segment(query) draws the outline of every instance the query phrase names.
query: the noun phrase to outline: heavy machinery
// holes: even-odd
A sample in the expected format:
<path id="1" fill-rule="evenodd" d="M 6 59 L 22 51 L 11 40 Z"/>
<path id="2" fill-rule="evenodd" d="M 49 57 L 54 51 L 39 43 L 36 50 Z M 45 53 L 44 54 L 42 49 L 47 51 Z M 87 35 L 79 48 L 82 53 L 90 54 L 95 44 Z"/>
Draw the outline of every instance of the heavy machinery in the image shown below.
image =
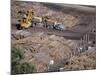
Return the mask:
<path id="1" fill-rule="evenodd" d="M 33 9 L 31 9 L 29 10 L 25 11 L 27 12 L 23 11 L 19 11 L 18 14 L 24 14 L 21 16 L 22 17 L 18 19 L 19 23 L 19 25 L 17 25 L 17 29 L 24 29 L 29 28 L 29 27 L 38 25 L 40 22 L 41 24 L 39 25 L 44 25 L 42 26 L 45 27 L 49 29 L 63 30 L 67 29 L 66 28 L 62 23 L 58 23 L 57 21 L 51 20 L 48 16 L 38 17 L 34 15 L 34 13 Z"/>
<path id="2" fill-rule="evenodd" d="M 23 29 L 28 28 L 32 26 L 32 22 L 34 14 L 33 9 L 29 9 L 31 10 L 26 11 L 22 17 L 18 19 L 19 24 L 17 26 L 18 29 Z M 19 14 L 20 12 L 20 15 L 23 14 L 23 12 L 22 14 L 20 10 L 18 13 Z"/>
<path id="3" fill-rule="evenodd" d="M 46 17 L 43 17 L 44 28 L 45 27 L 49 29 L 64 30 L 66 30 L 66 27 L 61 23 L 56 22 L 58 21 L 51 20 L 48 16 L 44 16 Z"/>

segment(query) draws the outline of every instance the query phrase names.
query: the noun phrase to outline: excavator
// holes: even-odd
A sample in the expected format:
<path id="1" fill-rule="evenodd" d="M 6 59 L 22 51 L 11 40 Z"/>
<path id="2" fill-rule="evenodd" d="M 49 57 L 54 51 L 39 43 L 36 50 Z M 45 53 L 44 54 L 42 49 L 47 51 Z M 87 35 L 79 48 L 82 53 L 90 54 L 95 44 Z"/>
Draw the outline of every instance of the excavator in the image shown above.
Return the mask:
<path id="1" fill-rule="evenodd" d="M 24 29 L 28 28 L 32 26 L 32 22 L 34 14 L 33 9 L 29 9 L 31 10 L 26 11 L 22 17 L 20 18 L 18 18 L 19 25 L 16 27 L 19 29 Z M 20 10 L 18 13 L 18 14 L 22 15 L 23 14 Z"/>

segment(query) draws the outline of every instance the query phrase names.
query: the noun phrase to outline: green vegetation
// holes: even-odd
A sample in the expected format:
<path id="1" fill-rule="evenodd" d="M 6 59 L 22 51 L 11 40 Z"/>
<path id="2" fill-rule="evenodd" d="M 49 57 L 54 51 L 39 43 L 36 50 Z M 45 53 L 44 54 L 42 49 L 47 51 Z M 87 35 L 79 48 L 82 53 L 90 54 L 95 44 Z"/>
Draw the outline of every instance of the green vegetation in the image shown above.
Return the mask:
<path id="1" fill-rule="evenodd" d="M 11 51 L 12 55 L 11 53 L 12 58 L 11 56 L 12 62 L 16 62 L 19 61 L 24 58 L 22 50 L 16 48 L 12 48 Z"/>
<path id="2" fill-rule="evenodd" d="M 12 75 L 19 74 L 33 73 L 35 70 L 35 66 L 29 63 L 25 62 L 21 63 L 20 61 L 24 58 L 22 50 L 16 48 L 12 48 L 11 51 L 12 55 L 11 53 L 11 61 L 12 59 L 11 63 L 12 69 L 11 67 Z"/>
<path id="3" fill-rule="evenodd" d="M 12 74 L 23 74 L 32 73 L 36 70 L 35 69 L 34 65 L 30 64 L 26 62 L 22 63 L 13 63 L 12 70 Z"/>

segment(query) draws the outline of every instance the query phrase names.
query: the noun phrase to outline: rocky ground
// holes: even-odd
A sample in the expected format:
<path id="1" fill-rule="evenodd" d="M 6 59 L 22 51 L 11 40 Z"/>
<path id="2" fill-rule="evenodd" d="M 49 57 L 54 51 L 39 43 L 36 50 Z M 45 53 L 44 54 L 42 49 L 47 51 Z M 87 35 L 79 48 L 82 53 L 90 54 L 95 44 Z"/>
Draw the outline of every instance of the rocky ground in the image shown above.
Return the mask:
<path id="1" fill-rule="evenodd" d="M 34 72 L 46 72 L 61 71 L 78 70 L 86 70 L 95 69 L 96 67 L 96 52 L 95 47 L 93 48 L 89 48 L 91 49 L 81 53 L 77 51 L 76 50 L 78 40 L 71 40 L 64 38 L 64 37 L 51 34 L 47 34 L 43 32 L 39 32 L 41 31 L 31 33 L 28 31 L 22 30 L 18 30 L 14 27 L 16 26 L 12 24 L 11 41 L 12 48 L 13 47 L 22 50 L 24 58 L 20 61 L 20 63 L 27 62 L 35 65 L 36 71 Z M 17 18 L 17 11 L 20 10 L 26 10 L 30 8 L 34 9 L 35 11 L 35 15 L 38 16 L 49 15 L 52 19 L 57 21 L 59 22 L 63 22 L 66 27 L 70 27 L 70 28 L 78 24 L 83 21 L 82 19 L 84 15 L 80 13 L 81 14 L 73 13 L 75 12 L 71 12 L 71 14 L 66 14 L 61 11 L 58 12 L 58 11 L 51 10 L 51 9 L 45 6 L 41 3 L 33 2 L 20 2 L 12 1 L 11 8 L 11 20 L 15 18 Z M 87 16 L 84 20 L 84 22 L 87 20 Z M 53 61 L 53 64 L 50 64 L 51 61 Z M 11 23 L 13 23 L 12 21 Z"/>

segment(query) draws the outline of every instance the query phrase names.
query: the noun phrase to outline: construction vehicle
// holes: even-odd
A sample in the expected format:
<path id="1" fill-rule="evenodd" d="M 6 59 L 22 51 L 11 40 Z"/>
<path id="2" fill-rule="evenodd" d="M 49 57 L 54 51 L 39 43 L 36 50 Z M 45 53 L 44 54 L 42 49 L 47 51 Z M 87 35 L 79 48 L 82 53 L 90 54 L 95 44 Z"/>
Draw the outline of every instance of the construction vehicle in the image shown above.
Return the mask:
<path id="1" fill-rule="evenodd" d="M 64 30 L 66 30 L 66 27 L 61 23 L 56 22 L 58 21 L 51 20 L 48 16 L 44 16 L 46 17 L 43 17 L 44 28 L 45 27 L 49 29 Z"/>
<path id="2" fill-rule="evenodd" d="M 26 11 L 23 16 L 22 17 L 18 19 L 19 24 L 17 28 L 22 29 L 28 28 L 32 26 L 32 22 L 34 14 L 33 10 L 31 9 L 27 11 Z M 23 13 L 20 12 L 22 11 L 17 12 L 21 14 L 23 14 Z"/>

